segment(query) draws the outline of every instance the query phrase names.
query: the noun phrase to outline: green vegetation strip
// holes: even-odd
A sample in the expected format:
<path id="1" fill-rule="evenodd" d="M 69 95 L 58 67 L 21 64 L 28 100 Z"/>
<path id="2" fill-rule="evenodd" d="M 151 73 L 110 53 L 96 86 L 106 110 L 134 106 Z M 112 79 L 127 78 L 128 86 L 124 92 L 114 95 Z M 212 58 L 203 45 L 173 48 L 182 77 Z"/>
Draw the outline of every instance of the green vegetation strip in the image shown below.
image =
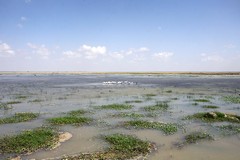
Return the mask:
<path id="1" fill-rule="evenodd" d="M 189 144 L 196 143 L 203 140 L 213 140 L 213 137 L 207 133 L 203 132 L 194 132 L 190 134 L 185 136 L 184 141 L 184 143 Z"/>
<path id="2" fill-rule="evenodd" d="M 145 156 L 150 152 L 153 147 L 152 144 L 146 141 L 143 141 L 135 137 L 129 135 L 119 134 L 112 134 L 114 135 L 110 135 L 104 136 L 104 139 L 111 144 L 110 148 L 108 148 L 108 150 L 104 152 L 91 153 L 76 155 L 78 156 L 72 156 L 61 158 L 65 160 L 67 159 L 69 160 L 86 159 L 99 159 L 103 160 L 110 159 L 123 159 L 121 160 L 127 159 L 131 159 L 135 157 L 144 156 Z"/>
<path id="3" fill-rule="evenodd" d="M 47 119 L 48 122 L 53 125 L 63 125 L 68 124 L 77 125 L 81 125 L 90 123 L 92 120 L 91 118 L 83 117 L 83 114 L 87 113 L 87 111 L 81 110 L 76 110 L 68 112 L 66 116 L 56 117 Z"/>
<path id="4" fill-rule="evenodd" d="M 119 114 L 114 114 L 113 117 L 123 117 L 136 118 L 140 118 L 145 116 L 143 114 L 133 113 L 117 113 Z"/>
<path id="5" fill-rule="evenodd" d="M 18 104 L 23 102 L 20 101 L 8 101 L 10 102 L 6 102 L 6 104 Z"/>
<path id="6" fill-rule="evenodd" d="M 40 115 L 37 113 L 25 112 L 27 113 L 15 113 L 15 115 L 13 115 L 13 116 L 0 119 L 0 124 L 15 123 L 24 122 L 29 121 L 35 119 Z"/>
<path id="7" fill-rule="evenodd" d="M 142 103 L 144 101 L 138 100 L 132 100 L 128 101 L 125 101 L 125 103 Z"/>
<path id="8" fill-rule="evenodd" d="M 203 108 L 212 109 L 220 108 L 218 106 L 210 105 L 206 105 L 204 106 L 203 107 Z"/>
<path id="9" fill-rule="evenodd" d="M 174 124 L 166 123 L 152 122 L 140 120 L 135 120 L 131 121 L 128 121 L 124 123 L 124 126 L 129 127 L 127 126 L 131 126 L 135 128 L 150 129 L 155 129 L 163 131 L 165 134 L 169 135 L 174 133 L 177 132 L 177 126 Z"/>
<path id="10" fill-rule="evenodd" d="M 240 126 L 232 125 L 224 125 L 222 126 L 218 126 L 218 128 L 223 131 L 224 131 L 224 134 L 232 135 L 235 134 L 240 134 Z"/>
<path id="11" fill-rule="evenodd" d="M 0 109 L 9 110 L 7 109 L 12 109 L 13 108 L 12 105 L 11 105 L 4 103 L 0 102 Z"/>
<path id="12" fill-rule="evenodd" d="M 194 99 L 195 102 L 211 102 L 207 99 Z"/>
<path id="13" fill-rule="evenodd" d="M 228 102 L 235 103 L 240 103 L 240 96 L 225 96 L 224 98 L 223 96 L 223 100 Z"/>
<path id="14" fill-rule="evenodd" d="M 57 144 L 58 140 L 58 134 L 54 131 L 52 129 L 46 128 L 39 128 L 37 129 L 26 131 L 18 135 L 12 136 L 7 136 L 3 138 L 0 139 L 0 152 L 1 154 L 6 153 L 12 153 L 25 154 L 33 152 L 40 149 L 45 149 L 54 147 Z"/>
<path id="15" fill-rule="evenodd" d="M 101 109 L 105 109 L 118 110 L 130 109 L 134 106 L 131 105 L 121 104 L 112 104 L 108 105 L 104 105 L 100 106 Z"/>
<path id="16" fill-rule="evenodd" d="M 188 116 L 184 119 L 199 119 L 206 122 L 221 122 L 225 121 L 229 122 L 240 123 L 240 116 L 228 114 L 223 113 L 219 112 L 204 112 L 202 113 L 197 113 L 193 115 Z"/>
<path id="17" fill-rule="evenodd" d="M 156 105 L 144 107 L 144 110 L 147 111 L 152 111 L 163 110 L 167 110 L 169 107 L 170 106 L 166 103 L 162 102 L 158 102 Z"/>

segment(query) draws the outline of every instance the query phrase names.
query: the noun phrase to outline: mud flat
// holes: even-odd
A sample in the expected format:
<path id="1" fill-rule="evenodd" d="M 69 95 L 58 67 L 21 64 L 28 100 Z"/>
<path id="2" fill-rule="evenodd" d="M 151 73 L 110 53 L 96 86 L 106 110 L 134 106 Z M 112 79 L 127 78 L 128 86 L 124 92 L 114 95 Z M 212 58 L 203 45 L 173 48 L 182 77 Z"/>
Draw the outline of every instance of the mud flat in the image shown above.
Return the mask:
<path id="1" fill-rule="evenodd" d="M 30 147 L 31 153 L 22 152 L 13 148 L 4 150 L 0 148 L 0 159 L 4 159 L 19 156 L 23 159 L 54 159 L 75 158 L 84 159 L 96 158 L 111 159 L 118 158 L 127 159 L 144 157 L 151 160 L 164 159 L 178 160 L 185 159 L 194 159 L 198 160 L 205 159 L 213 160 L 236 159 L 240 157 L 239 149 L 240 144 L 240 76 L 238 72 L 225 73 L 221 72 L 213 73 L 182 73 L 162 73 L 158 72 L 144 73 L 102 73 L 70 72 L 66 73 L 32 72 L 0 72 L 0 139 L 16 137 L 27 131 L 31 132 L 37 128 L 46 127 L 55 134 L 68 133 L 69 138 L 56 148 L 51 145 L 34 146 L 35 150 Z M 125 151 L 127 144 L 136 144 L 131 146 Z M 26 115 L 37 115 L 32 118 L 26 117 Z M 54 139 L 54 143 L 58 141 Z"/>

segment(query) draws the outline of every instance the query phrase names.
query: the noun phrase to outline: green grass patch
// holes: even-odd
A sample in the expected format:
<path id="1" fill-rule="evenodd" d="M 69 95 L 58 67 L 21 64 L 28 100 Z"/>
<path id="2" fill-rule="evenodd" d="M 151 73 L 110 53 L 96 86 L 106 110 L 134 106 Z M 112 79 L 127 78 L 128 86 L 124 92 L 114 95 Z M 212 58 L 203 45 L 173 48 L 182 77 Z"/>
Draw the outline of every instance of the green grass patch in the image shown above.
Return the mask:
<path id="1" fill-rule="evenodd" d="M 212 109 L 220 108 L 218 106 L 210 105 L 206 105 L 204 106 L 203 107 L 203 108 Z"/>
<path id="2" fill-rule="evenodd" d="M 174 133 L 177 132 L 177 126 L 174 124 L 166 123 L 152 122 L 140 120 L 134 120 L 132 121 L 128 121 L 124 123 L 124 126 L 127 127 L 132 126 L 130 127 L 145 129 L 155 129 L 163 131 L 165 134 L 169 135 Z"/>
<path id="3" fill-rule="evenodd" d="M 1 103 L 0 101 L 0 109 L 7 110 L 14 108 L 11 106 L 13 105 L 10 105 L 6 103 Z"/>
<path id="4" fill-rule="evenodd" d="M 203 140 L 209 140 L 207 141 L 212 140 L 214 140 L 212 136 L 207 133 L 203 132 L 194 132 L 192 133 L 191 133 L 185 136 L 184 141 L 184 143 L 189 144 L 196 143 Z"/>
<path id="5" fill-rule="evenodd" d="M 102 109 L 106 109 L 117 110 L 121 110 L 130 109 L 134 106 L 130 105 L 122 104 L 111 104 L 109 105 L 103 105 L 99 107 Z"/>
<path id="6" fill-rule="evenodd" d="M 23 102 L 19 101 L 8 101 L 10 102 L 6 102 L 6 104 L 11 104 L 9 105 L 14 104 L 18 104 Z"/>
<path id="7" fill-rule="evenodd" d="M 167 103 L 163 102 L 158 102 L 156 105 L 144 107 L 144 110 L 147 111 L 151 112 L 152 111 L 162 110 L 166 110 L 170 107 L 169 106 Z"/>
<path id="8" fill-rule="evenodd" d="M 240 126 L 234 125 L 224 125 L 222 126 L 218 126 L 219 129 L 225 132 L 224 133 L 224 134 L 231 135 L 236 134 L 240 134 Z"/>
<path id="9" fill-rule="evenodd" d="M 132 100 L 128 101 L 125 101 L 125 103 L 142 103 L 144 101 L 138 100 Z"/>
<path id="10" fill-rule="evenodd" d="M 168 91 L 164 91 L 167 93 L 172 93 L 172 90 L 166 90 Z"/>
<path id="11" fill-rule="evenodd" d="M 152 150 L 153 146 L 152 144 L 146 141 L 143 141 L 133 136 L 121 134 L 114 134 L 105 136 L 104 135 L 104 139 L 111 145 L 106 151 L 93 153 L 82 153 L 78 155 L 74 156 L 63 157 L 63 159 L 73 160 L 84 159 L 97 159 L 102 160 L 117 159 L 121 160 L 128 159 L 135 159 L 136 157 L 145 156 Z"/>
<path id="12" fill-rule="evenodd" d="M 227 102 L 236 103 L 240 103 L 240 96 L 226 96 L 222 98 L 224 99 L 223 100 Z"/>
<path id="13" fill-rule="evenodd" d="M 37 129 L 26 131 L 23 132 L 18 135 L 12 136 L 7 136 L 0 139 L 0 154 L 9 153 L 25 154 L 30 153 L 36 151 L 40 149 L 44 149 L 51 148 L 57 144 L 58 140 L 58 134 L 54 131 L 52 129 L 46 128 L 39 128 Z"/>
<path id="14" fill-rule="evenodd" d="M 44 101 L 40 99 L 36 99 L 28 101 L 29 102 L 36 103 Z"/>
<path id="15" fill-rule="evenodd" d="M 81 116 L 86 113 L 87 113 L 87 111 L 80 109 L 79 110 L 75 110 L 68 112 L 68 115 L 73 116 Z"/>
<path id="16" fill-rule="evenodd" d="M 150 94 L 152 93 L 148 94 L 145 94 L 145 96 L 150 97 L 158 96 L 155 94 Z"/>
<path id="17" fill-rule="evenodd" d="M 29 121 L 35 119 L 40 115 L 37 113 L 25 112 L 27 113 L 15 113 L 15 115 L 13 115 L 13 116 L 0 119 L 0 124 L 15 123 L 24 122 Z"/>
<path id="18" fill-rule="evenodd" d="M 192 101 L 199 102 L 211 102 L 207 99 L 195 99 Z"/>
<path id="19" fill-rule="evenodd" d="M 143 114 L 133 113 L 117 113 L 119 114 L 114 114 L 113 117 L 122 117 L 135 118 L 140 118 L 145 116 Z"/>
<path id="20" fill-rule="evenodd" d="M 199 103 L 195 102 L 191 104 L 194 106 L 197 106 L 198 104 Z"/>
<path id="21" fill-rule="evenodd" d="M 26 99 L 27 97 L 28 96 L 20 95 L 15 97 L 17 98 L 15 99 Z"/>
<path id="22" fill-rule="evenodd" d="M 64 125 L 68 124 L 77 125 L 81 125 L 90 123 L 92 120 L 92 119 L 85 117 L 69 116 L 65 116 L 61 117 L 56 117 L 47 119 L 48 122 L 53 125 Z"/>
<path id="23" fill-rule="evenodd" d="M 205 112 L 201 113 L 197 113 L 186 117 L 185 119 L 199 119 L 206 122 L 222 122 L 224 121 L 229 122 L 240 123 L 240 116 L 228 114 L 223 113 L 219 112 Z"/>

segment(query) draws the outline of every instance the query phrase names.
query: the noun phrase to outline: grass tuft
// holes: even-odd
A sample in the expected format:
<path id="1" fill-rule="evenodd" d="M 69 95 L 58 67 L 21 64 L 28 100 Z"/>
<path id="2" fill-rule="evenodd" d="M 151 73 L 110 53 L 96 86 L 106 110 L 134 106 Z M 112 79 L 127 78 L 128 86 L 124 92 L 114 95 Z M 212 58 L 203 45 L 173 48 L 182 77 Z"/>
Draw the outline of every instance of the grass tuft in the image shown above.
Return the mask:
<path id="1" fill-rule="evenodd" d="M 203 107 L 203 108 L 212 109 L 220 108 L 218 106 L 210 105 L 206 105 L 204 106 Z"/>
<path id="2" fill-rule="evenodd" d="M 25 112 L 27 113 L 15 113 L 15 115 L 13 115 L 13 116 L 0 119 L 0 124 L 15 123 L 24 122 L 29 121 L 35 119 L 40 115 L 37 113 Z"/>
<path id="3" fill-rule="evenodd" d="M 53 125 L 63 125 L 67 124 L 80 125 L 86 124 L 92 121 L 92 119 L 85 117 L 69 116 L 64 116 L 62 117 L 56 117 L 47 119 L 47 121 Z"/>
<path id="4" fill-rule="evenodd" d="M 80 109 L 79 110 L 75 110 L 68 112 L 68 115 L 73 116 L 80 116 L 86 113 L 87 113 L 87 111 Z"/>
<path id="5" fill-rule="evenodd" d="M 131 105 L 121 104 L 112 104 L 108 105 L 104 105 L 100 106 L 101 109 L 105 109 L 118 110 L 130 109 L 134 106 Z"/>
<path id="6" fill-rule="evenodd" d="M 207 99 L 194 99 L 195 102 L 211 102 Z"/>
<path id="7" fill-rule="evenodd" d="M 197 113 L 190 116 L 188 116 L 184 119 L 199 119 L 206 122 L 221 122 L 225 121 L 230 122 L 240 123 L 240 116 L 228 114 L 223 113 L 219 112 L 204 112 L 202 113 Z"/>
<path id="8" fill-rule="evenodd" d="M 8 110 L 13 108 L 12 105 L 10 105 L 6 103 L 1 103 L 0 101 L 0 109 Z"/>
<path id="9" fill-rule="evenodd" d="M 39 128 L 34 130 L 24 131 L 24 132 L 14 136 L 7 136 L 0 139 L 0 152 L 1 154 L 6 153 L 10 153 L 25 154 L 30 153 L 36 151 L 40 149 L 44 149 L 51 148 L 56 145 L 56 144 L 58 140 L 58 134 L 54 131 L 52 129 L 46 128 Z"/>
<path id="10" fill-rule="evenodd" d="M 170 106 L 166 103 L 162 102 L 158 102 L 156 105 L 144 107 L 145 112 L 146 111 L 150 111 L 148 112 L 152 111 L 163 110 L 167 110 L 169 107 Z"/>
<path id="11" fill-rule="evenodd" d="M 203 132 L 194 132 L 190 134 L 185 136 L 185 142 L 183 143 L 189 144 L 196 143 L 203 140 L 213 140 L 213 137 L 207 133 Z"/>
<path id="12" fill-rule="evenodd" d="M 177 132 L 177 126 L 174 124 L 166 123 L 152 122 L 140 120 L 135 120 L 131 121 L 128 121 L 124 123 L 124 126 L 129 127 L 127 126 L 131 126 L 135 128 L 153 129 L 161 130 L 162 131 L 166 134 L 169 135 L 174 133 Z"/>
<path id="13" fill-rule="evenodd" d="M 143 114 L 133 113 L 117 113 L 119 114 L 114 114 L 113 117 L 123 117 L 136 118 L 140 118 L 145 116 Z"/>
<path id="14" fill-rule="evenodd" d="M 13 104 L 18 104 L 23 102 L 19 101 L 8 101 L 10 102 L 7 102 L 5 103 L 10 105 Z"/>
<path id="15" fill-rule="evenodd" d="M 225 96 L 224 98 L 223 96 L 223 100 L 228 102 L 235 103 L 240 103 L 240 96 Z"/>
<path id="16" fill-rule="evenodd" d="M 218 126 L 219 129 L 225 132 L 224 133 L 224 134 L 231 135 L 236 134 L 240 134 L 240 126 L 232 125 L 224 125 L 222 126 Z"/>
<path id="17" fill-rule="evenodd" d="M 128 101 L 125 101 L 125 103 L 142 103 L 144 101 L 138 100 L 132 100 Z"/>

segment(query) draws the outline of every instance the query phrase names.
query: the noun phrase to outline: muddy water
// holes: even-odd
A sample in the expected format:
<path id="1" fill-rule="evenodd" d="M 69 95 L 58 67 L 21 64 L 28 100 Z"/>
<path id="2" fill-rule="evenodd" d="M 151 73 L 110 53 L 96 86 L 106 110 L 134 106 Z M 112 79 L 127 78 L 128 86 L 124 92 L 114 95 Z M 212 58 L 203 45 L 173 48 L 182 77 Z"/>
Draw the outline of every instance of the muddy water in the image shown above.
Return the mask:
<path id="1" fill-rule="evenodd" d="M 21 103 L 11 105 L 13 108 L 8 110 L 0 109 L 0 118 L 9 116 L 17 112 L 35 112 L 40 113 L 40 117 L 35 121 L 13 124 L 8 124 L 0 125 L 0 136 L 15 134 L 27 129 L 32 129 L 46 124 L 46 118 L 62 115 L 65 112 L 78 109 L 84 109 L 89 111 L 86 116 L 93 118 L 94 122 L 88 126 L 77 127 L 67 126 L 62 126 L 58 129 L 62 131 L 67 131 L 73 134 L 73 138 L 68 141 L 63 143 L 59 148 L 49 151 L 39 151 L 28 156 L 22 156 L 23 159 L 42 159 L 58 157 L 64 155 L 70 155 L 85 152 L 103 151 L 109 145 L 101 139 L 101 135 L 115 133 L 124 133 L 134 135 L 144 140 L 147 140 L 155 143 L 158 149 L 148 156 L 148 159 L 153 160 L 161 159 L 166 160 L 177 159 L 194 159 L 198 160 L 207 159 L 238 159 L 239 156 L 240 140 L 238 135 L 228 136 L 224 136 L 215 126 L 223 124 L 219 123 L 209 124 L 197 121 L 189 120 L 182 120 L 182 118 L 188 115 L 199 112 L 218 111 L 240 115 L 240 105 L 224 102 L 222 97 L 226 95 L 233 95 L 237 96 L 240 92 L 240 76 L 199 76 L 177 75 L 162 75 L 158 76 L 146 75 L 64 75 L 19 75 L 21 76 L 0 75 L 0 102 L 20 101 Z M 146 120 L 170 123 L 175 123 L 179 125 L 179 130 L 176 134 L 168 136 L 164 135 L 161 131 L 151 130 L 144 130 L 126 129 L 120 126 L 121 123 L 132 118 L 115 118 L 110 115 L 120 112 L 129 112 L 140 113 L 146 115 L 140 119 Z M 185 135 L 193 131 L 199 131 L 199 130 L 207 132 L 214 136 L 215 141 L 211 142 L 201 142 L 198 144 L 188 145 L 181 149 L 176 148 L 173 144 L 182 140 Z M 115 103 L 123 103 L 134 100 L 140 100 L 144 102 L 140 103 L 130 103 L 135 106 L 130 110 L 125 111 L 103 110 L 98 109 L 96 106 Z M 170 108 L 166 111 L 160 111 L 151 116 L 143 110 L 143 107 L 154 104 L 158 101 L 168 101 Z M 130 84 L 106 85 L 102 83 L 107 81 L 123 81 L 134 82 Z M 204 103 L 199 102 L 198 105 L 193 105 L 195 99 L 210 99 L 210 102 Z M 205 109 L 201 107 L 204 105 L 216 105 L 220 107 L 219 109 Z M 146 94 L 155 94 L 156 96 L 147 97 Z M 19 98 L 19 96 L 26 96 L 26 98 Z M 0 154 L 0 159 L 4 157 Z"/>

